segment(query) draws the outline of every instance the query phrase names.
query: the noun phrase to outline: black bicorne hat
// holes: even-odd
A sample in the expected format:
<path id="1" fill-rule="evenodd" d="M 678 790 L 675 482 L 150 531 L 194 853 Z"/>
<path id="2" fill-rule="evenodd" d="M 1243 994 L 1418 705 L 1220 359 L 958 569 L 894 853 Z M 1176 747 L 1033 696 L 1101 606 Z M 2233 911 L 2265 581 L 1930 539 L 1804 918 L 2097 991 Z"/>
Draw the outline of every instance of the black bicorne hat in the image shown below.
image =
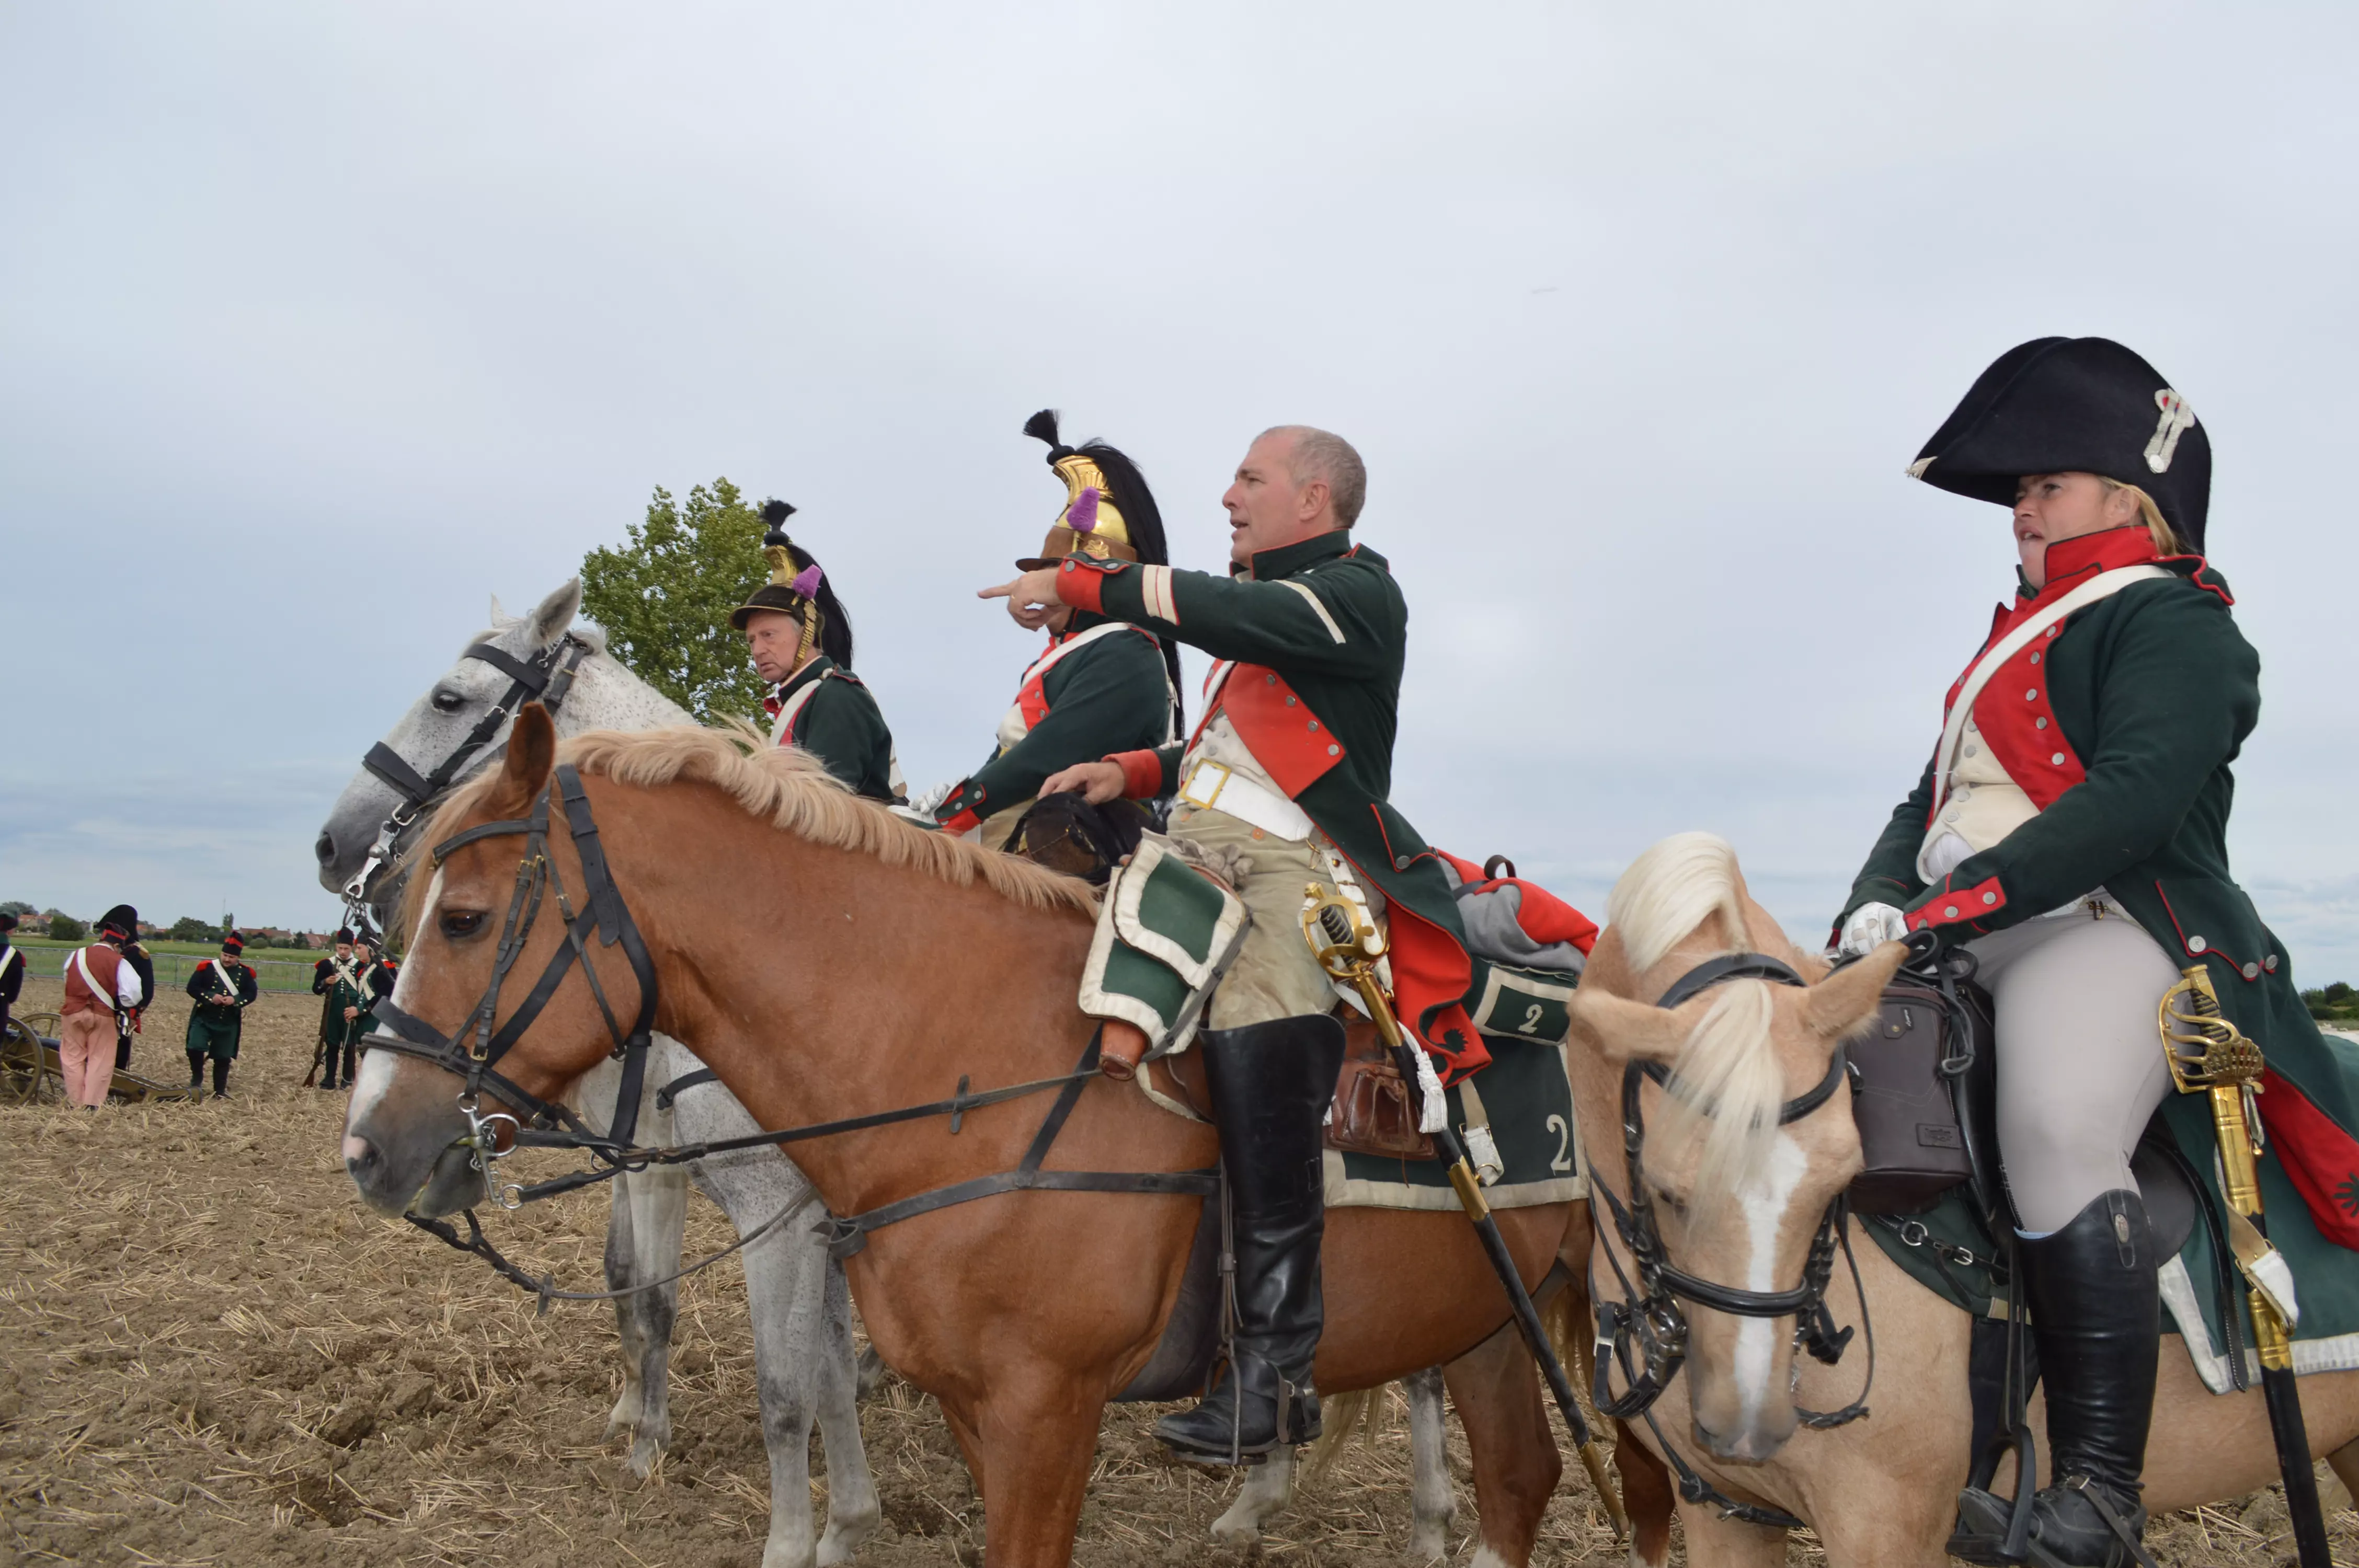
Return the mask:
<path id="1" fill-rule="evenodd" d="M 853 641 L 849 621 L 824 570 L 807 550 L 794 543 L 783 528 L 786 521 L 797 509 L 775 497 L 765 502 L 761 514 L 766 525 L 763 546 L 771 564 L 771 580 L 748 597 L 731 615 L 731 626 L 742 633 L 754 611 L 769 611 L 793 615 L 809 628 L 815 618 L 817 648 L 841 668 L 852 669 Z M 816 608 L 816 618 L 807 612 Z"/>
<path id="2" fill-rule="evenodd" d="M 245 945 L 242 939 L 233 931 L 224 935 L 221 944 L 222 949 L 225 952 L 233 954 L 242 953 Z"/>
<path id="3" fill-rule="evenodd" d="M 0 911 L 0 935 L 16 929 L 19 923 L 18 916 L 12 913 Z"/>
<path id="4" fill-rule="evenodd" d="M 2190 551 L 2202 551 L 2212 465 L 2209 438 L 2185 399 L 2143 358 L 2117 342 L 2100 338 L 2049 337 L 2027 341 L 2005 353 L 1978 377 L 1961 404 L 1925 445 L 1908 472 L 1940 489 L 2012 507 L 2023 475 L 2083 470 L 2142 489 Z"/>
<path id="5" fill-rule="evenodd" d="M 138 926 L 138 918 L 135 908 L 125 903 L 119 903 L 99 917 L 96 927 L 102 936 L 111 935 L 125 940 L 136 938 Z"/>

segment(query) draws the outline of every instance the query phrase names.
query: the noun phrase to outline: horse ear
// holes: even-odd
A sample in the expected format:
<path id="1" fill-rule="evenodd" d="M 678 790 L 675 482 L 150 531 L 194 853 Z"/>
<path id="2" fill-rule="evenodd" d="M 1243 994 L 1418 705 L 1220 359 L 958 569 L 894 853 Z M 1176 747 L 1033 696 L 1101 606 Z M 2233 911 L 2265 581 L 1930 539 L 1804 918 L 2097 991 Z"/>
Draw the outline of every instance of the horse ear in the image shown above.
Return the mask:
<path id="1" fill-rule="evenodd" d="M 1674 1060 L 1685 1046 L 1692 1022 L 1677 1011 L 1586 989 L 1576 990 L 1568 1008 L 1573 1034 L 1610 1061 L 1622 1062 L 1634 1058 L 1668 1062 Z"/>
<path id="2" fill-rule="evenodd" d="M 1865 956 L 1810 987 L 1807 994 L 1806 1014 L 1810 1029 L 1821 1037 L 1832 1040 L 1848 1036 L 1876 1015 L 1884 991 L 1908 951 L 1903 943 L 1889 940 Z"/>
<path id="3" fill-rule="evenodd" d="M 490 624 L 495 627 L 501 626 L 511 619 L 506 612 L 500 598 L 495 592 L 490 595 L 489 608 Z"/>
<path id="4" fill-rule="evenodd" d="M 582 583 L 578 575 L 550 593 L 530 614 L 530 643 L 536 647 L 546 647 L 557 641 L 571 624 L 579 610 L 582 598 Z"/>
<path id="5" fill-rule="evenodd" d="M 492 808 L 495 817 L 512 818 L 524 816 L 549 781 L 555 762 L 556 738 L 552 719 L 538 701 L 526 703 L 513 723 Z"/>

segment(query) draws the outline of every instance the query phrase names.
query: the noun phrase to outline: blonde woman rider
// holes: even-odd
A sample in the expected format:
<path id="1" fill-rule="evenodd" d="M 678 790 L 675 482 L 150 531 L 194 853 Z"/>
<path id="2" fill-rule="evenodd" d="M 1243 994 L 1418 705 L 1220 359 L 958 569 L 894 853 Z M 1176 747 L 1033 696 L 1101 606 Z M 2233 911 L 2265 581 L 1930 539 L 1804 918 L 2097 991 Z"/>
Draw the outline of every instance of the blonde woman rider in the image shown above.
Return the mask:
<path id="1" fill-rule="evenodd" d="M 2237 630 L 2226 585 L 2201 557 L 2212 463 L 2207 434 L 2183 397 L 2138 355 L 2108 340 L 2043 338 L 2011 350 L 1984 373 L 1908 470 L 1933 486 L 2007 507 L 2020 583 L 1947 699 L 1940 747 L 1861 869 L 1836 929 L 1845 954 L 1926 927 L 1973 951 L 1996 1005 L 1996 1127 L 2042 1375 L 2055 1479 L 2037 1498 L 2031 1561 L 2045 1564 L 2126 1564 L 2147 1518 L 2138 1499 L 2158 1353 L 2158 1260 L 2128 1158 L 2170 1086 L 2158 1032 L 2158 1004 L 2185 966 L 2206 965 L 2226 1014 L 2332 1125 L 2335 1139 L 2359 1124 L 2359 1096 L 2301 1005 L 2284 951 L 2231 876 L 2223 840 L 2234 792 L 2229 764 L 2258 718 L 2258 657 Z M 2004 1533 L 2006 1504 L 1973 1490 L 1962 1497 L 1961 1538 Z M 2274 1081 L 2264 1109 L 2288 1105 Z"/>

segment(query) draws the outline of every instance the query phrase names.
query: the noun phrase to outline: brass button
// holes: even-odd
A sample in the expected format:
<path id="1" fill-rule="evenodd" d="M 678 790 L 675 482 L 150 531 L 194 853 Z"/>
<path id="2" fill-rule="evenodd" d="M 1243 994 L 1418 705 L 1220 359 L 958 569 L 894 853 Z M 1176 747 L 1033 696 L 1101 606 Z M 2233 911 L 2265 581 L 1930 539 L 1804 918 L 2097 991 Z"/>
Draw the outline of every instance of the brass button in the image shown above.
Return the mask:
<path id="1" fill-rule="evenodd" d="M 2187 949 L 2191 953 L 2200 955 L 2207 950 L 2208 945 L 2207 939 L 2199 935 L 2188 937 L 2186 944 Z"/>

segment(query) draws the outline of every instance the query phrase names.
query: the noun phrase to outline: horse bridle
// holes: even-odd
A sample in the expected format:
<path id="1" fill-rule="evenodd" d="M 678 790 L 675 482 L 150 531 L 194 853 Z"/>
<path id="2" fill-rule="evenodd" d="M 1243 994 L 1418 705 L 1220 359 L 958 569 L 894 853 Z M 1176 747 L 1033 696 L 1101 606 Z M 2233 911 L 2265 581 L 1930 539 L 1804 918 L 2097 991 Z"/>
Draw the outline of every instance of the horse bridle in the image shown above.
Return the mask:
<path id="1" fill-rule="evenodd" d="M 591 645 L 570 632 L 528 659 L 519 659 L 488 642 L 469 645 L 461 659 L 486 663 L 510 676 L 510 687 L 429 774 L 421 775 L 385 741 L 375 742 L 363 759 L 363 768 L 395 792 L 399 803 L 382 823 L 368 857 L 342 890 L 346 925 L 357 930 L 369 924 L 371 884 L 399 855 L 401 840 L 419 817 L 447 795 L 479 752 L 494 741 L 524 702 L 538 699 L 554 719 L 568 694 Z"/>
<path id="2" fill-rule="evenodd" d="M 1738 1317 L 1797 1317 L 1794 1344 L 1828 1366 L 1838 1363 L 1854 1331 L 1836 1328 L 1825 1301 L 1838 1249 L 1859 1278 L 1848 1232 L 1848 1204 L 1843 1192 L 1830 1201 L 1814 1233 L 1799 1284 L 1785 1291 L 1751 1291 L 1704 1279 L 1674 1266 L 1667 1255 L 1644 1165 L 1643 1083 L 1650 1078 L 1669 1094 L 1683 1092 L 1668 1068 L 1660 1062 L 1633 1060 L 1625 1066 L 1622 1086 L 1622 1126 L 1628 1201 L 1625 1204 L 1591 1163 L 1591 1191 L 1603 1198 L 1637 1277 L 1635 1284 L 1610 1247 L 1598 1247 L 1614 1271 L 1625 1300 L 1609 1303 L 1592 1292 L 1597 1325 L 1592 1404 L 1603 1416 L 1647 1420 L 1680 1476 L 1680 1494 L 1691 1502 L 1711 1502 L 1731 1516 L 1785 1529 L 1799 1525 L 1789 1514 L 1725 1498 L 1684 1463 L 1665 1440 L 1651 1411 L 1686 1359 L 1690 1330 L 1682 1301 Z M 1675 980 L 1655 1005 L 1672 1010 L 1722 982 L 1748 979 L 1799 988 L 1806 983 L 1790 966 L 1767 955 L 1742 952 L 1709 959 Z M 1847 1052 L 1839 1045 L 1821 1081 L 1780 1106 L 1777 1125 L 1788 1126 L 1814 1113 L 1832 1100 L 1850 1068 Z M 1798 1411 L 1802 1424 L 1817 1429 L 1837 1427 L 1865 1416 L 1875 1369 L 1873 1325 L 1866 1330 L 1870 1366 L 1858 1398 L 1832 1412 Z M 1626 1385 L 1619 1397 L 1611 1392 L 1610 1379 L 1618 1365 Z M 1861 1294 L 1862 1322 L 1867 1324 L 1864 1294 Z"/>
<path id="3" fill-rule="evenodd" d="M 632 1143 L 659 992 L 658 978 L 649 952 L 612 876 L 578 772 L 571 763 L 560 763 L 527 817 L 479 823 L 432 847 L 429 860 L 437 869 L 457 849 L 487 838 L 522 835 L 526 839 L 486 989 L 455 1034 L 446 1034 L 384 997 L 373 1010 L 378 1025 L 361 1044 L 428 1062 L 464 1080 L 458 1106 L 468 1121 L 472 1163 L 484 1175 L 487 1197 L 505 1207 L 521 1206 L 521 1189 L 496 1184 L 495 1162 L 516 1146 L 538 1145 L 586 1149 L 620 1169 Z M 531 1094 L 497 1070 L 497 1065 L 543 1011 L 578 957 L 624 1069 L 608 1135 L 597 1137 L 566 1108 Z M 496 1020 L 500 997 L 538 920 L 545 896 L 553 896 L 562 925 L 562 940 L 525 1000 L 503 1024 Z M 640 989 L 638 1011 L 627 1030 L 618 1020 L 590 957 L 589 939 L 594 934 L 604 946 L 621 946 Z M 553 796 L 561 800 L 570 834 L 582 864 L 584 888 L 578 913 L 549 849 Z M 482 1113 L 480 1098 L 486 1085 L 516 1112 Z M 511 1137 L 505 1149 L 499 1141 L 503 1124 Z"/>
<path id="4" fill-rule="evenodd" d="M 1043 1190 L 1212 1196 L 1220 1191 L 1218 1167 L 1185 1172 L 1106 1172 L 1044 1168 L 1043 1162 L 1087 1085 L 1099 1079 L 1103 1028 L 1093 1033 L 1071 1072 L 972 1093 L 963 1076 L 949 1098 L 794 1128 L 659 1149 L 636 1148 L 634 1138 L 660 989 L 651 956 L 614 880 L 576 767 L 560 762 L 527 817 L 478 823 L 431 847 L 435 867 L 467 844 L 519 834 L 527 839 L 486 989 L 454 1033 L 445 1033 L 385 998 L 373 1010 L 377 1025 L 362 1044 L 427 1062 L 464 1080 L 458 1106 L 469 1123 L 464 1146 L 492 1203 L 507 1209 L 656 1164 L 682 1164 L 735 1151 L 786 1144 L 918 1119 L 946 1117 L 955 1136 L 967 1112 L 1054 1090 L 1058 1096 L 1017 1167 L 940 1186 L 853 1216 L 830 1216 L 821 1228 L 832 1256 L 843 1259 L 862 1250 L 873 1231 L 926 1213 L 1013 1191 Z M 608 1134 L 600 1138 L 565 1107 L 533 1095 L 497 1070 L 497 1065 L 542 1012 L 578 957 L 624 1069 Z M 538 919 L 545 894 L 553 895 L 563 924 L 561 943 L 524 1000 L 503 1024 L 497 1017 L 500 996 Z M 470 1209 L 468 1239 L 444 1222 L 405 1215 L 414 1225 L 483 1260 L 548 1303 L 554 1299 L 605 1299 L 670 1281 L 607 1292 L 564 1292 L 511 1265 L 487 1240 Z M 527 1186 L 498 1182 L 497 1162 L 522 1146 L 588 1151 L 605 1164 Z M 639 1011 L 626 1031 L 605 997 L 587 941 L 593 934 L 607 946 L 621 946 L 640 988 Z M 582 903 L 577 913 L 549 849 L 553 798 L 560 800 L 583 872 Z M 664 1096 L 715 1076 L 704 1068 L 665 1085 Z M 671 1277 L 685 1277 L 752 1241 L 751 1236 Z M 482 1094 L 486 1086 L 513 1111 L 482 1112 Z M 765 1231 L 807 1200 L 800 1198 L 762 1227 Z"/>

